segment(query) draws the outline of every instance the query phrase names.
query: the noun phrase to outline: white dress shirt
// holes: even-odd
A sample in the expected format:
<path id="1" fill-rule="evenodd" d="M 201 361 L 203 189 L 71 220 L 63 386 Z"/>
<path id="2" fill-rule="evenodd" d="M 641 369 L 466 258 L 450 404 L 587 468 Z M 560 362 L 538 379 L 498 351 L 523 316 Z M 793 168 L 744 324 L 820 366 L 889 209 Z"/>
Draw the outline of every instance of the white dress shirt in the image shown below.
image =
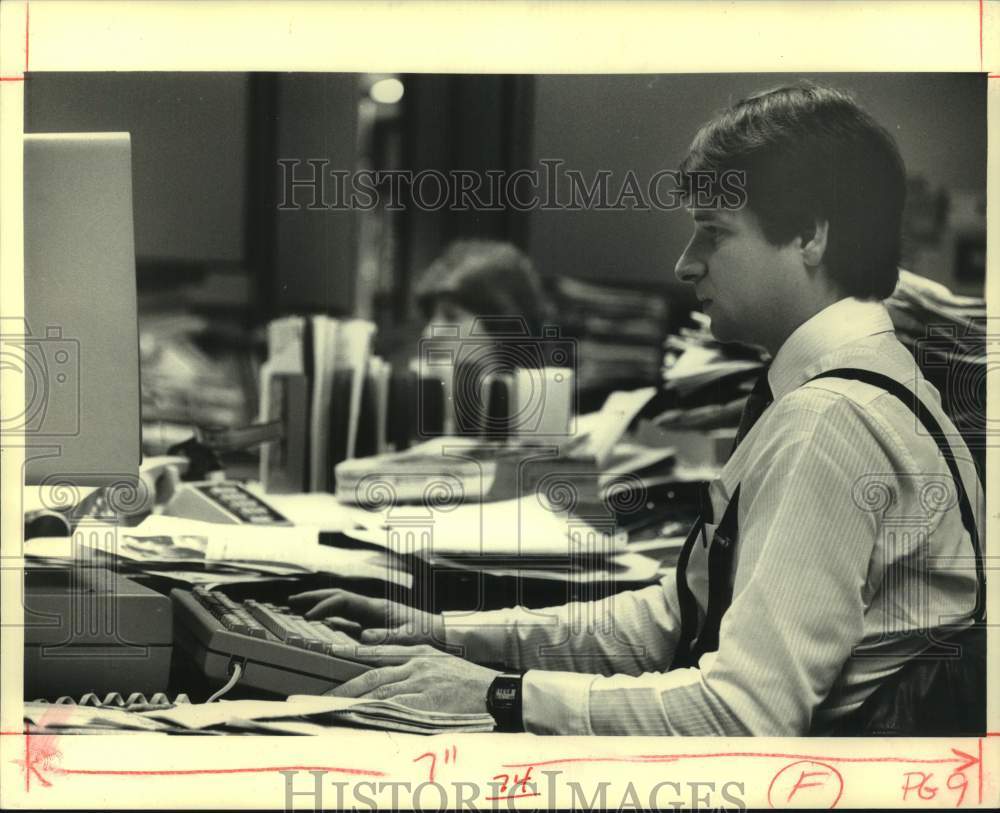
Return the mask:
<path id="1" fill-rule="evenodd" d="M 896 338 L 888 312 L 880 302 L 844 299 L 826 308 L 798 328 L 780 348 L 767 375 L 774 400 L 709 488 L 715 517 L 720 518 L 732 492 L 741 483 L 732 603 L 722 619 L 718 651 L 703 655 L 697 668 L 670 669 L 681 626 L 675 579 L 592 603 L 577 603 L 541 610 L 518 608 L 490 612 L 445 614 L 446 641 L 463 647 L 464 657 L 524 669 L 523 716 L 528 732 L 579 735 L 800 735 L 819 733 L 856 708 L 888 676 L 931 641 L 922 631 L 972 618 L 977 584 L 970 540 L 962 525 L 955 487 L 945 461 L 909 409 L 891 394 L 862 382 L 830 378 L 804 384 L 818 373 L 838 367 L 858 367 L 883 373 L 915 390 L 949 436 L 979 527 L 984 528 L 985 503 L 971 456 L 941 406 L 939 393 L 921 376 L 911 355 Z M 707 549 L 695 543 L 686 575 L 703 619 L 708 597 Z"/>

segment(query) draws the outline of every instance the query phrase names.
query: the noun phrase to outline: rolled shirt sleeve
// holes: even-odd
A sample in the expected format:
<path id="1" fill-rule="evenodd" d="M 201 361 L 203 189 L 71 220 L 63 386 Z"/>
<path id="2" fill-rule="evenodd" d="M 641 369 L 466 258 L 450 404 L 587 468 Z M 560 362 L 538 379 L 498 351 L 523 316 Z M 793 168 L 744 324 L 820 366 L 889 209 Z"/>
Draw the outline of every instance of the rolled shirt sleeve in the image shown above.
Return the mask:
<path id="1" fill-rule="evenodd" d="M 721 624 L 719 651 L 703 655 L 698 666 L 666 672 L 670 659 L 661 660 L 655 671 L 599 677 L 528 672 L 525 677 L 524 714 L 527 729 L 539 733 L 618 735 L 805 735 L 814 711 L 827 695 L 856 644 L 863 639 L 866 581 L 878 530 L 877 518 L 854 503 L 852 490 L 859 477 L 872 472 L 893 470 L 859 407 L 845 398 L 815 392 L 807 398 L 788 398 L 776 407 L 788 414 L 772 416 L 788 431 L 768 435 L 754 453 L 759 462 L 745 477 L 741 487 L 740 528 L 734 599 Z"/>
<path id="2" fill-rule="evenodd" d="M 675 580 L 671 573 L 661 583 L 640 590 L 623 592 L 595 602 L 579 602 L 543 609 L 516 608 L 474 613 L 444 612 L 445 642 L 464 658 L 482 663 L 492 663 L 516 670 L 542 669 L 552 671 L 610 675 L 618 673 L 638 675 L 671 663 L 679 634 L 680 619 Z"/>

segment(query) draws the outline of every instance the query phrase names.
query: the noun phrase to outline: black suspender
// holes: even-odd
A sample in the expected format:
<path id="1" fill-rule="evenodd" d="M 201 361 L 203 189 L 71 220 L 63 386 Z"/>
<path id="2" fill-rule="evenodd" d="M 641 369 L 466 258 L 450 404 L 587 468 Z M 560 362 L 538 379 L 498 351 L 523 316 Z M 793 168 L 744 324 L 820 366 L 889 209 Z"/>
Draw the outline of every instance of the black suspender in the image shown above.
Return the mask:
<path id="1" fill-rule="evenodd" d="M 986 590 L 982 552 L 973 509 L 958 468 L 954 453 L 939 423 L 914 392 L 891 377 L 869 370 L 854 368 L 839 368 L 816 375 L 812 380 L 829 377 L 858 380 L 889 392 L 909 408 L 927 432 L 935 441 L 948 466 L 957 491 L 962 522 L 970 538 L 974 553 L 977 583 L 977 600 L 974 611 L 974 621 L 981 622 L 985 620 Z"/>
<path id="2" fill-rule="evenodd" d="M 740 488 L 738 484 L 713 536 L 709 553 L 709 598 L 705 621 L 699 634 L 697 630 L 697 603 L 687 584 L 686 573 L 691 550 L 698 534 L 704 533 L 704 522 L 701 517 L 692 528 L 677 565 L 677 585 L 681 614 L 681 632 L 672 667 L 696 666 L 701 655 L 718 649 L 721 619 L 732 600 L 732 563 L 738 528 L 738 507 Z M 949 468 L 957 489 L 962 523 L 969 535 L 974 552 L 977 582 L 977 600 L 974 612 L 974 620 L 981 623 L 985 618 L 986 591 L 982 553 L 973 510 L 952 450 L 939 423 L 913 391 L 886 375 L 868 370 L 853 368 L 838 368 L 820 374 L 809 380 L 831 377 L 861 381 L 884 390 L 894 396 L 910 409 L 936 443 Z"/>

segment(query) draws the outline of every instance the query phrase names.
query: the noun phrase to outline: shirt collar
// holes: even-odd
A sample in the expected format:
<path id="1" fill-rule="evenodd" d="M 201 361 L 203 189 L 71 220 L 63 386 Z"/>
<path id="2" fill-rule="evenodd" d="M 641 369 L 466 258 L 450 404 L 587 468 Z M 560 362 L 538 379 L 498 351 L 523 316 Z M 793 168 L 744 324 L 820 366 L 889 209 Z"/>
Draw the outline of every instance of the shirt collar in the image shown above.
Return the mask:
<path id="1" fill-rule="evenodd" d="M 862 300 L 850 297 L 831 304 L 800 325 L 786 340 L 778 350 L 768 371 L 768 382 L 776 401 L 830 365 L 823 365 L 823 357 L 829 357 L 832 363 L 836 351 L 862 338 L 895 330 L 891 318 L 884 304 L 880 301 Z"/>

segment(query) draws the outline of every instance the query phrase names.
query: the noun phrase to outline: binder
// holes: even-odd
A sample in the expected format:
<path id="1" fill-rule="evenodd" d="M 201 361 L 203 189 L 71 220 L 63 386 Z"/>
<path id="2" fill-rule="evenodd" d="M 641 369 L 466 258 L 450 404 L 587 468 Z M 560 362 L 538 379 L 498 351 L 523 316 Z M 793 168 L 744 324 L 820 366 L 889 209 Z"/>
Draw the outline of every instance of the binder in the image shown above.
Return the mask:
<path id="1" fill-rule="evenodd" d="M 388 385 L 388 394 L 387 443 L 391 450 L 402 451 L 408 448 L 417 434 L 418 411 L 417 406 L 417 373 L 410 369 L 400 369 L 392 372 Z"/>
<path id="2" fill-rule="evenodd" d="M 260 479 L 265 491 L 302 491 L 308 488 L 308 453 L 309 379 L 307 363 L 311 353 L 311 332 L 308 328 L 308 320 L 300 316 L 289 316 L 274 320 L 268 326 L 268 358 L 261 368 L 260 422 L 278 421 L 282 424 L 283 440 L 261 446 L 260 465 Z"/>
<path id="3" fill-rule="evenodd" d="M 270 401 L 268 412 L 272 420 L 280 420 L 282 427 L 282 439 L 261 448 L 267 451 L 266 459 L 262 453 L 261 483 L 267 493 L 300 493 L 309 490 L 309 443 L 308 434 L 310 397 L 308 380 L 303 373 L 271 375 L 269 385 Z"/>

